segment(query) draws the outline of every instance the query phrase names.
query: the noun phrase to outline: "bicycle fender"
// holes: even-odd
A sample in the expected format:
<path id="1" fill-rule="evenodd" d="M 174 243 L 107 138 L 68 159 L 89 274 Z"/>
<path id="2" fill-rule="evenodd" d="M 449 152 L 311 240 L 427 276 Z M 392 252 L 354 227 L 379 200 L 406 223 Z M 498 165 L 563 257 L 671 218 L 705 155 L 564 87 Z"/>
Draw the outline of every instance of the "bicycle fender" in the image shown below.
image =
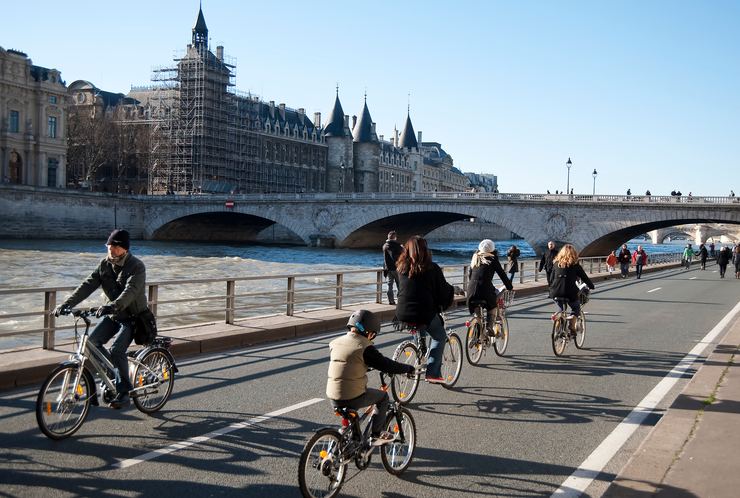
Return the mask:
<path id="1" fill-rule="evenodd" d="M 148 347 L 140 350 L 135 356 L 137 360 L 141 361 L 142 357 L 152 351 L 156 351 L 161 353 L 166 356 L 169 361 L 173 366 L 173 372 L 178 373 L 179 370 L 173 356 L 169 350 L 161 347 Z"/>

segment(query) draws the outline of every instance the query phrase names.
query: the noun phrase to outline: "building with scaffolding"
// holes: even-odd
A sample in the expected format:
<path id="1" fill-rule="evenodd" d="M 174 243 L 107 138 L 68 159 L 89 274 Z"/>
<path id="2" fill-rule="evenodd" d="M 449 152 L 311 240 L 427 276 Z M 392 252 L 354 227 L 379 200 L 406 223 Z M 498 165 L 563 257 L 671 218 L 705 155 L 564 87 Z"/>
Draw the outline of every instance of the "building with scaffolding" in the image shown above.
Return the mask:
<path id="1" fill-rule="evenodd" d="M 201 9 L 192 32 L 192 42 L 181 57 L 175 58 L 176 65 L 154 69 L 153 84 L 150 88 L 135 88 L 128 94 L 150 110 L 151 122 L 151 147 L 148 191 L 153 194 L 286 192 L 309 192 L 325 190 L 327 148 L 320 129 L 320 114 L 316 113 L 312 122 L 305 114 L 305 109 L 290 109 L 283 104 L 267 103 L 252 95 L 237 93 L 234 88 L 236 64 L 224 55 L 223 46 L 216 47 L 216 53 L 211 52 L 208 43 L 208 31 L 203 14 Z"/>

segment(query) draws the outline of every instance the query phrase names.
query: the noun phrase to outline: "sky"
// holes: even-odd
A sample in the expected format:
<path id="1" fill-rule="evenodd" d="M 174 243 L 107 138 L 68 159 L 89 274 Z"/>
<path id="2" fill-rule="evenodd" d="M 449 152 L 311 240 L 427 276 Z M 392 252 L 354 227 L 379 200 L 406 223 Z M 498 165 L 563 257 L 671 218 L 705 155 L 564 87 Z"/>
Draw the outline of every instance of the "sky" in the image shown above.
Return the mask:
<path id="1" fill-rule="evenodd" d="M 236 89 L 313 113 L 321 111 L 324 123 L 332 108 L 337 84 L 345 114 L 361 115 L 364 94 L 378 133 L 390 137 L 395 126 L 403 128 L 408 106 L 415 130 L 423 132 L 423 140 L 440 142 L 459 170 L 497 175 L 501 192 L 539 192 L 564 190 L 568 182 L 575 193 L 591 194 L 595 186 L 596 194 L 639 194 L 668 195 L 671 190 L 707 196 L 728 195 L 731 189 L 740 193 L 737 172 L 740 156 L 740 1 L 632 0 L 611 1 L 377 0 L 372 2 L 203 0 L 202 5 L 213 52 L 218 44 L 236 63 Z M 151 84 L 152 68 L 172 65 L 172 58 L 189 44 L 199 8 L 198 0 L 163 0 L 108 2 L 79 0 L 69 5 L 45 0 L 1 1 L 0 48 L 25 51 L 36 65 L 59 69 L 67 84 L 82 78 L 104 90 L 125 93 L 133 86 Z M 566 163 L 572 161 L 569 177 Z"/>

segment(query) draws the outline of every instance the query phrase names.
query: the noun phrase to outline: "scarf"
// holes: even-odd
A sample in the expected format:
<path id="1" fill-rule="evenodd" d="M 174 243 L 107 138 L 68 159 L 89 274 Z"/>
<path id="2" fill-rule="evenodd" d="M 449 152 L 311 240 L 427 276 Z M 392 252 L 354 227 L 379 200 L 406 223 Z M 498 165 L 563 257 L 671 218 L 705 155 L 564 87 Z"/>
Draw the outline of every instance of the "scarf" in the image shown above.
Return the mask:
<path id="1" fill-rule="evenodd" d="M 107 256 L 107 261 L 113 265 L 118 267 L 122 267 L 124 264 L 129 254 L 128 252 L 127 252 L 122 255 L 118 257 Z"/>

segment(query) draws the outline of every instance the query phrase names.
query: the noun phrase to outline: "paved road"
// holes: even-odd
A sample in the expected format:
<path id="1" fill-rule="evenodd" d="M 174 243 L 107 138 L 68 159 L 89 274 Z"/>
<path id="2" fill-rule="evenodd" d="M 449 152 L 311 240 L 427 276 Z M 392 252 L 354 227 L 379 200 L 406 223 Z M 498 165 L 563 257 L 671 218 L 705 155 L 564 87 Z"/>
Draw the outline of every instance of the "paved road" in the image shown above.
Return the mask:
<path id="1" fill-rule="evenodd" d="M 384 473 L 377 457 L 369 469 L 359 474 L 352 468 L 342 496 L 394 498 L 404 496 L 550 496 L 688 352 L 740 301 L 740 286 L 735 279 L 720 280 L 712 265 L 707 272 L 674 270 L 644 276 L 643 280 L 614 280 L 600 284 L 588 308 L 587 350 L 577 351 L 570 343 L 565 358 L 554 358 L 549 342 L 549 316 L 554 307 L 541 296 L 521 299 L 510 309 L 512 336 L 506 358 L 487 356 L 480 367 L 465 366 L 455 391 L 422 384 L 412 407 L 417 421 L 419 446 L 413 464 L 401 480 Z M 133 409 L 122 412 L 95 408 L 81 430 L 72 438 L 58 443 L 47 439 L 37 430 L 33 413 L 35 392 L 26 389 L 0 395 L 0 496 L 201 496 L 297 496 L 297 459 L 306 438 L 319 427 L 338 423 L 323 397 L 329 335 L 292 343 L 253 348 L 183 361 L 172 399 L 160 414 L 150 418 Z M 686 381 L 680 379 L 587 490 L 588 496 L 598 496 Z M 389 355 L 403 335 L 387 332 L 377 342 Z M 452 321 L 459 326 L 465 317 L 459 312 Z M 159 450 L 151 460 L 139 461 L 140 457 Z"/>

